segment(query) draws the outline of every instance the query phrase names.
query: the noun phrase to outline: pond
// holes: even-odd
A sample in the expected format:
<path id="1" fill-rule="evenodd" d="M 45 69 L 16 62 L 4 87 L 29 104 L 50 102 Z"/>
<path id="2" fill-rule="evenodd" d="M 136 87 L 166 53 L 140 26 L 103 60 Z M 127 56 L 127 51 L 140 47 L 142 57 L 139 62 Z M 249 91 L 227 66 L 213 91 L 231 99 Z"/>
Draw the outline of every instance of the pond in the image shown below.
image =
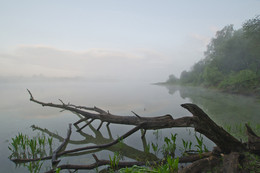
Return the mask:
<path id="1" fill-rule="evenodd" d="M 96 106 L 117 115 L 133 115 L 132 111 L 142 116 L 156 116 L 170 114 L 175 118 L 186 116 L 191 116 L 189 112 L 181 107 L 180 105 L 184 103 L 192 103 L 196 104 L 200 107 L 218 124 L 222 126 L 250 122 L 254 124 L 260 124 L 260 105 L 259 100 L 249 97 L 225 94 L 210 90 L 193 87 L 167 86 L 161 86 L 144 83 L 116 82 L 92 82 L 74 80 L 70 81 L 18 82 L 9 82 L 0 84 L 0 112 L 1 124 L 0 128 L 1 140 L 0 146 L 1 154 L 1 172 L 28 172 L 28 169 L 22 165 L 16 165 L 7 158 L 11 153 L 7 148 L 13 137 L 20 133 L 26 134 L 30 136 L 44 135 L 48 136 L 54 134 L 54 148 L 59 146 L 66 135 L 69 123 L 73 123 L 80 119 L 78 116 L 68 111 L 62 111 L 56 108 L 44 107 L 29 101 L 29 95 L 26 89 L 30 89 L 35 99 L 47 102 L 60 103 L 59 99 L 66 103 L 91 107 Z M 195 144 L 195 140 L 194 133 L 192 128 L 172 128 L 174 129 L 153 130 L 147 131 L 145 140 L 141 140 L 141 131 L 135 133 L 116 146 L 101 150 L 83 152 L 65 157 L 62 157 L 60 164 L 72 163 L 73 164 L 90 164 L 96 162 L 91 154 L 95 153 L 99 159 L 104 159 L 109 160 L 109 156 L 113 156 L 114 152 L 121 151 L 124 160 L 133 160 L 138 159 L 162 157 L 162 153 L 156 153 L 150 148 L 147 153 L 147 147 L 153 143 L 158 145 L 160 149 L 164 143 L 163 138 L 171 135 L 177 133 L 177 149 L 176 154 L 180 156 L 182 144 L 182 139 L 191 141 Z M 90 126 L 83 129 L 81 133 L 76 132 L 76 128 L 72 125 L 72 132 L 71 139 L 67 147 L 69 149 L 92 145 L 102 144 L 110 142 L 133 128 L 133 126 L 119 125 L 110 124 L 109 129 L 104 124 L 99 131 L 95 131 L 101 122 L 96 119 Z M 41 172 L 49 170 L 51 165 L 50 160 L 44 161 Z M 210 150 L 214 145 L 213 143 L 204 137 L 204 142 Z M 85 124 L 79 124 L 80 127 Z"/>

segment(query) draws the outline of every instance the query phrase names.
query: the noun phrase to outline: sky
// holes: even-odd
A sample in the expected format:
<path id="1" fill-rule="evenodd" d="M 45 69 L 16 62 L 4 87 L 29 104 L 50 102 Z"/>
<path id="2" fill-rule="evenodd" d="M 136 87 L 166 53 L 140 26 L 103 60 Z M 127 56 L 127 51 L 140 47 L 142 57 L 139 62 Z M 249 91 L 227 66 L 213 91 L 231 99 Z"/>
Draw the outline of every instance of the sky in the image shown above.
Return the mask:
<path id="1" fill-rule="evenodd" d="M 179 77 L 183 70 L 189 70 L 191 66 L 202 58 L 207 45 L 215 35 L 216 31 L 221 30 L 225 25 L 234 24 L 235 29 L 241 28 L 244 22 L 260 14 L 260 0 L 189 0 L 114 0 L 16 0 L 0 0 L 0 77 L 22 76 L 27 77 L 33 76 L 60 77 L 83 77 L 90 80 L 135 81 L 157 82 L 166 80 L 171 73 Z"/>

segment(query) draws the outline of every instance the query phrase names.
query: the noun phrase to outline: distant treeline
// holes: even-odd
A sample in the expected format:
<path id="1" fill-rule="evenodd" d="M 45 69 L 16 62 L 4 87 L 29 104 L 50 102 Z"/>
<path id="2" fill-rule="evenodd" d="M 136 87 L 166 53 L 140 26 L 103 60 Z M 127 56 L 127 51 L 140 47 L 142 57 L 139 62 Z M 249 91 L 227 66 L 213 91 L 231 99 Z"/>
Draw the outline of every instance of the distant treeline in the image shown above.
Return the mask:
<path id="1" fill-rule="evenodd" d="M 221 30 L 216 32 L 215 38 L 212 38 L 210 43 L 208 44 L 207 49 L 204 53 L 204 58 L 193 65 L 190 71 L 184 71 L 181 73 L 180 80 L 173 75 L 170 75 L 166 83 L 182 84 L 189 85 L 198 85 L 208 87 L 217 88 L 226 91 L 244 93 L 260 93 L 260 14 L 254 18 L 246 21 L 240 29 L 234 31 L 233 25 L 226 26 Z"/>

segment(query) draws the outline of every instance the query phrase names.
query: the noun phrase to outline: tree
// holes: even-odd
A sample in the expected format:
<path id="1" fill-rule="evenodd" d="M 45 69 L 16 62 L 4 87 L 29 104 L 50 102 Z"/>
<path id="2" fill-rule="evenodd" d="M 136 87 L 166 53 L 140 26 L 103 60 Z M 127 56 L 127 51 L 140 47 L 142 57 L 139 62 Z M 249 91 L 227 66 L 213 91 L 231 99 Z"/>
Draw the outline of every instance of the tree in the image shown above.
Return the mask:
<path id="1" fill-rule="evenodd" d="M 234 32 L 233 25 L 227 25 L 229 26 L 225 26 L 222 30 L 216 32 L 216 38 L 213 38 L 207 47 L 207 50 L 204 52 L 205 60 L 207 64 L 211 62 L 213 59 L 217 59 L 222 57 L 222 52 L 221 50 L 228 40 L 233 36 Z"/>
<path id="2" fill-rule="evenodd" d="M 260 15 L 257 15 L 255 18 L 247 20 L 243 25 L 243 30 L 246 36 L 247 37 L 253 40 L 254 40 L 255 44 L 256 42 L 258 47 L 259 46 L 260 40 Z"/>
<path id="3" fill-rule="evenodd" d="M 223 81 L 223 74 L 219 71 L 217 67 L 213 67 L 207 66 L 205 70 L 204 69 L 203 77 L 205 81 L 206 84 L 212 86 L 213 84 L 213 86 L 218 84 L 222 79 Z"/>
<path id="4" fill-rule="evenodd" d="M 252 89 L 252 93 L 258 92 L 257 86 L 260 82 L 260 14 L 254 18 L 249 20 L 244 23 L 242 28 L 234 31 L 233 25 L 229 25 L 225 26 L 222 30 L 216 32 L 215 36 L 210 42 L 207 47 L 207 49 L 204 53 L 204 59 L 201 60 L 193 65 L 190 71 L 183 71 L 181 75 L 180 80 L 182 84 L 188 84 L 210 86 L 223 89 L 227 89 L 226 91 L 236 88 L 236 92 L 242 92 L 247 90 L 246 94 L 248 94 L 248 88 Z M 247 71 L 255 78 L 250 78 L 250 82 L 247 85 L 240 80 L 242 78 L 249 77 Z"/>
<path id="5" fill-rule="evenodd" d="M 249 44 L 250 54 L 254 60 L 254 64 L 256 68 L 255 69 L 259 75 L 260 71 L 259 73 L 260 65 L 260 15 L 257 15 L 255 18 L 251 19 L 250 19 L 243 24 L 243 29 L 245 37 L 246 38 L 250 41 Z"/>
<path id="6" fill-rule="evenodd" d="M 167 79 L 166 83 L 171 84 L 175 84 L 179 82 L 179 80 L 175 75 L 171 74 L 170 76 L 169 74 L 168 81 Z"/>

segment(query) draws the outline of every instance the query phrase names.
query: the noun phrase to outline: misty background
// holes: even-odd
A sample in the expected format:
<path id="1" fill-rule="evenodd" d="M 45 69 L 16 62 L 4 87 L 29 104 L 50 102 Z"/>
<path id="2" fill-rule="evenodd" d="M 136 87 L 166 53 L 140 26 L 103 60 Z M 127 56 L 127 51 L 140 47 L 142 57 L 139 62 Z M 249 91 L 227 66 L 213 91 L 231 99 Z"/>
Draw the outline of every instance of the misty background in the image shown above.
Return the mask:
<path id="1" fill-rule="evenodd" d="M 240 28 L 242 23 L 260 13 L 260 0 L 252 0 L 208 1 L 204 0 L 192 1 L 165 1 L 145 0 L 141 1 L 133 0 L 122 1 L 114 0 L 87 1 L 83 0 L 72 1 L 64 0 L 54 0 L 37 1 L 29 0 L 21 1 L 17 0 L 9 1 L 0 0 L 0 77 L 4 79 L 9 78 L 46 78 L 50 77 L 69 78 L 82 78 L 92 81 L 137 81 L 152 82 L 165 81 L 171 73 L 179 77 L 183 70 L 187 70 L 196 62 L 202 59 L 207 45 L 218 30 L 229 24 L 234 24 L 234 28 Z"/>

